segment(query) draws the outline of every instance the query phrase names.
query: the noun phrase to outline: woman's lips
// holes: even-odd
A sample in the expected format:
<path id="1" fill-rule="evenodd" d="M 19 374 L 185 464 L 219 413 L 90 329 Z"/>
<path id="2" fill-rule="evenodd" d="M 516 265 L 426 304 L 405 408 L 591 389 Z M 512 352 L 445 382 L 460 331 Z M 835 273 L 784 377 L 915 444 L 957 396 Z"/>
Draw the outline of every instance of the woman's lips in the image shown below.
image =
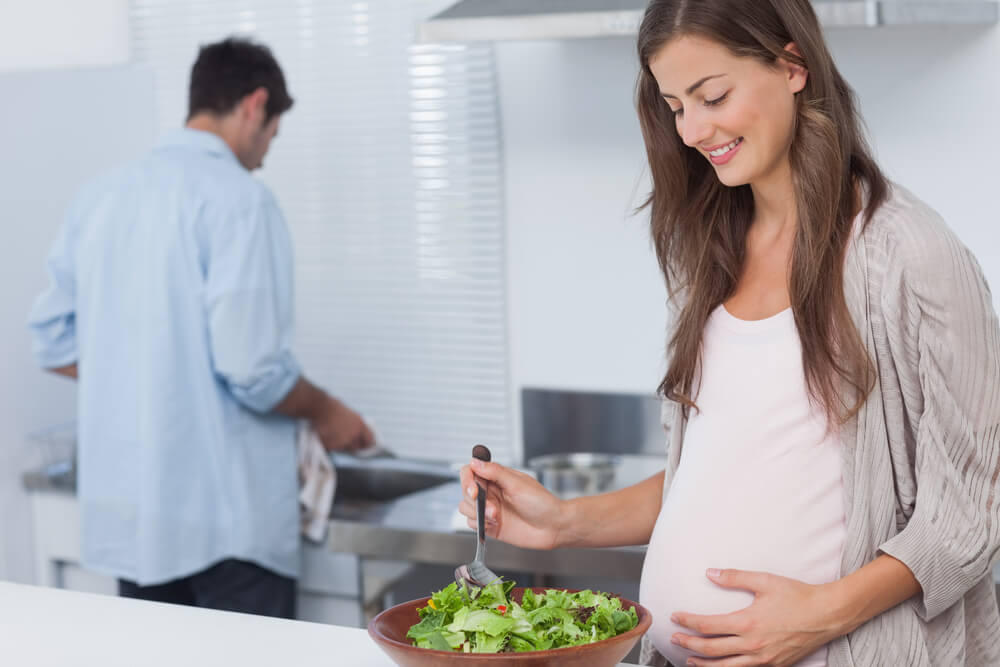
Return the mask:
<path id="1" fill-rule="evenodd" d="M 714 164 L 720 166 L 725 164 L 732 160 L 734 156 L 738 153 L 744 142 L 742 137 L 736 140 L 736 145 L 721 155 L 714 155 L 708 154 L 710 161 Z"/>

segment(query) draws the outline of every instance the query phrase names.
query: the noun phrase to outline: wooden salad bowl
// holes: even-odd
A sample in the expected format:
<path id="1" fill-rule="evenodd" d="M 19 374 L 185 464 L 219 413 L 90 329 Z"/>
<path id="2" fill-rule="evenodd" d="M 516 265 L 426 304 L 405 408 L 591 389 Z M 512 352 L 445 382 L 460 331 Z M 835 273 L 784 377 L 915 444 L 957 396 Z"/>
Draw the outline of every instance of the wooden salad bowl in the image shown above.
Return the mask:
<path id="1" fill-rule="evenodd" d="M 622 634 L 590 644 L 540 651 L 513 653 L 481 654 L 434 650 L 416 647 L 406 636 L 408 629 L 420 621 L 418 609 L 427 606 L 429 597 L 398 604 L 378 614 L 368 625 L 368 633 L 385 653 L 400 667 L 437 667 L 443 665 L 456 665 L 475 666 L 522 665 L 530 667 L 613 667 L 619 664 L 650 626 L 652 618 L 650 612 L 639 604 L 618 596 L 624 610 L 635 607 L 638 618 L 637 626 Z M 520 601 L 524 588 L 514 588 L 510 594 L 511 599 Z M 537 595 L 551 588 L 531 588 Z M 560 589 L 573 593 L 578 591 L 571 589 Z"/>

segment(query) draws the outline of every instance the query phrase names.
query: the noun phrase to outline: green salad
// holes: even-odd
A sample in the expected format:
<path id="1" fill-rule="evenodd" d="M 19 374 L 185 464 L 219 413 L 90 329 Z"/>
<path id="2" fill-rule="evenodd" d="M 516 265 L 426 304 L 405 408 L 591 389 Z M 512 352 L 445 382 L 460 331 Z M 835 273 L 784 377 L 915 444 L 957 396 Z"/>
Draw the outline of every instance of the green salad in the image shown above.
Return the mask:
<path id="1" fill-rule="evenodd" d="M 635 608 L 623 610 L 620 598 L 588 590 L 573 593 L 552 589 L 538 595 L 525 588 L 520 604 L 510 599 L 509 594 L 515 583 L 498 581 L 485 587 L 474 597 L 454 583 L 432 595 L 427 605 L 417 610 L 422 620 L 410 628 L 407 635 L 418 647 L 459 652 L 488 653 L 536 651 L 593 643 L 629 631 L 639 623 Z"/>

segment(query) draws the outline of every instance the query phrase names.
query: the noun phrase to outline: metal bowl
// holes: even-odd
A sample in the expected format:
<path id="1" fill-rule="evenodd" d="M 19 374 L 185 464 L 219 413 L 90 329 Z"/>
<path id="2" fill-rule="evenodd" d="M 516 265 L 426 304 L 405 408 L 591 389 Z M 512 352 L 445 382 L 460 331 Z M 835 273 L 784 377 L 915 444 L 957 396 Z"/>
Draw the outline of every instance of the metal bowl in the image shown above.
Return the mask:
<path id="1" fill-rule="evenodd" d="M 605 492 L 613 488 L 617 468 L 621 460 L 619 456 L 609 454 L 590 452 L 548 454 L 529 460 L 527 466 L 544 486 L 561 498 L 569 498 Z"/>

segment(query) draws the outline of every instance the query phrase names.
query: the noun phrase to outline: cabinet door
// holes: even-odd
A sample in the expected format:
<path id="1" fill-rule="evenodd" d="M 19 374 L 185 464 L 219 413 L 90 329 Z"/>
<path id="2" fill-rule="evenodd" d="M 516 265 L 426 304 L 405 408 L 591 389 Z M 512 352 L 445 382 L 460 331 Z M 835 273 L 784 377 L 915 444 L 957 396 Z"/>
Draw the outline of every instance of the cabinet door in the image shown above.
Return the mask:
<path id="1" fill-rule="evenodd" d="M 76 563 L 64 562 L 59 566 L 61 583 L 61 587 L 70 590 L 110 595 L 117 595 L 117 580 L 111 577 L 95 573 L 80 566 Z"/>
<path id="2" fill-rule="evenodd" d="M 35 580 L 36 584 L 86 592 L 117 595 L 117 583 L 114 578 L 92 572 L 80 567 L 80 521 L 78 504 L 75 496 L 67 493 L 53 492 L 31 492 L 30 499 L 32 513 L 35 559 Z"/>

